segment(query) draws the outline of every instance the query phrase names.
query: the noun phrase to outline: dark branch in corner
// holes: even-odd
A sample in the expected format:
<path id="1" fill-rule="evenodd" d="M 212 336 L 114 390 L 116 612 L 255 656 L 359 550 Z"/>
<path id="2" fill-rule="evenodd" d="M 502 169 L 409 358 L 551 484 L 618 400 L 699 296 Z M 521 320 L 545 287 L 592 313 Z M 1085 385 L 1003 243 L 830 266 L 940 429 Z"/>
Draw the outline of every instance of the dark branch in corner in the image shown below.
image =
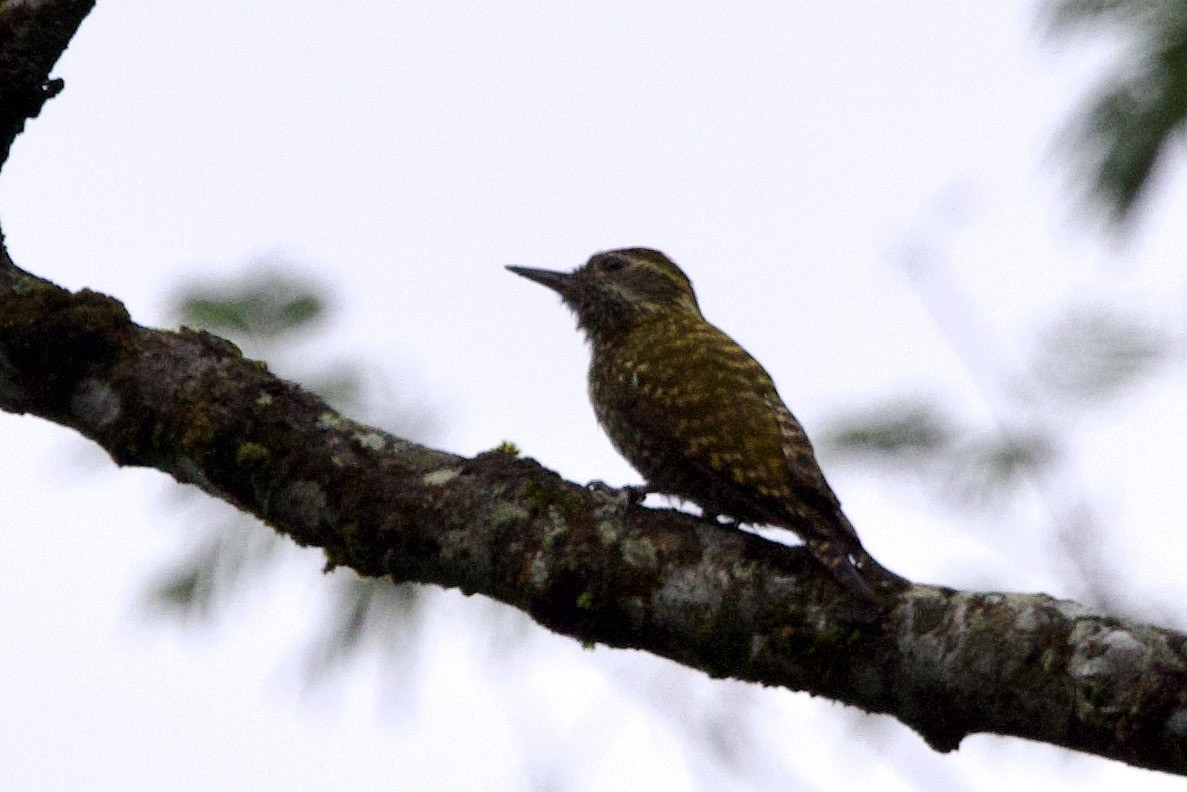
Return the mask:
<path id="1" fill-rule="evenodd" d="M 65 84 L 59 79 L 52 80 L 47 76 L 94 5 L 94 0 L 4 0 L 0 5 L 0 168 L 7 161 L 13 139 L 24 129 L 26 119 L 36 117 L 46 101 L 61 92 Z"/>
<path id="2" fill-rule="evenodd" d="M 990 732 L 1038 740 L 1178 774 L 1187 774 L 1187 637 L 1173 631 L 1123 621 L 1042 595 L 970 593 L 916 585 L 873 614 L 847 598 L 805 552 L 702 522 L 681 513 L 635 507 L 625 493 L 573 485 L 529 459 L 496 450 L 470 459 L 420 446 L 348 420 L 293 383 L 278 379 L 227 341 L 202 332 L 152 330 L 135 325 L 120 302 L 87 289 L 73 294 L 16 267 L 0 243 L 0 410 L 35 415 L 73 429 L 101 445 L 119 465 L 154 467 L 260 518 L 301 545 L 322 548 L 329 566 L 346 565 L 363 575 L 446 586 L 508 602 L 553 631 L 587 642 L 644 650 L 711 674 L 799 690 L 895 716 L 939 750 L 953 750 L 967 733 Z M 7 100 L 47 85 L 49 70 L 92 3 L 44 1 L 0 4 L 0 152 L 5 154 L 31 108 Z"/>

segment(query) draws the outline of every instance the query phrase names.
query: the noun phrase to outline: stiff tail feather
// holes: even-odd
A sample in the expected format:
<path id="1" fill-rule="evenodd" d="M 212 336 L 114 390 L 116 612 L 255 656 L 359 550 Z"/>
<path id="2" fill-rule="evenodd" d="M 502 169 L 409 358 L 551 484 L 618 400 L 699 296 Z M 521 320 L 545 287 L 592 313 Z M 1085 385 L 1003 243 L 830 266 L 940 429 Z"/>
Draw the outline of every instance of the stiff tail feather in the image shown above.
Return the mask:
<path id="1" fill-rule="evenodd" d="M 859 543 L 854 551 L 845 549 L 832 540 L 822 539 L 809 539 L 806 545 L 816 559 L 825 566 L 845 589 L 861 599 L 872 602 L 880 602 L 884 597 L 875 591 L 871 584 L 881 592 L 904 590 L 911 582 L 881 566 Z"/>
<path id="2" fill-rule="evenodd" d="M 862 577 L 850 553 L 844 551 L 834 541 L 823 539 L 810 539 L 807 543 L 808 548 L 816 559 L 827 568 L 845 589 L 864 600 L 875 602 L 880 599 Z"/>

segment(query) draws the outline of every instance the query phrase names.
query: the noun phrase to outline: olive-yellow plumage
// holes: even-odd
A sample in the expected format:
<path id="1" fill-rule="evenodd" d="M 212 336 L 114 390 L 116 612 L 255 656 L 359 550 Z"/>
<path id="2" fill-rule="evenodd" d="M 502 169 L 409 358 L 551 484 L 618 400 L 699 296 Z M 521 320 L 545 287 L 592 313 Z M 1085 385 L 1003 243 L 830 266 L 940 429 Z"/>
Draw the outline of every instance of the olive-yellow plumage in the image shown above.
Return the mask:
<path id="1" fill-rule="evenodd" d="M 869 583 L 897 586 L 902 580 L 879 565 L 865 551 L 819 467 L 807 435 L 783 403 L 768 373 L 742 347 L 702 317 L 689 278 L 662 253 L 642 247 L 598 253 L 572 274 L 511 266 L 509 270 L 556 290 L 574 312 L 592 347 L 588 389 L 598 420 L 617 449 L 639 471 L 652 491 L 668 493 L 697 504 L 709 515 L 724 515 L 743 523 L 775 525 L 795 532 L 845 587 L 865 599 L 875 598 Z"/>

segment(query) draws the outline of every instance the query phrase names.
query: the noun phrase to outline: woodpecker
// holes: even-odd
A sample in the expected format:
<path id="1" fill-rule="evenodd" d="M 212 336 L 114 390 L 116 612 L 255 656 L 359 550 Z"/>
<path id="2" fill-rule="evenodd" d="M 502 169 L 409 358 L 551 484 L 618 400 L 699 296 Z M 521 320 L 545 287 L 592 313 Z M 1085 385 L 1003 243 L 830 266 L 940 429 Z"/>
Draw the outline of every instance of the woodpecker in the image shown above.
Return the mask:
<path id="1" fill-rule="evenodd" d="M 901 588 L 906 581 L 878 564 L 866 551 L 821 470 L 808 437 L 780 397 L 769 374 L 743 348 L 702 316 L 690 279 L 662 252 L 645 248 L 626 248 L 597 253 L 572 273 L 512 266 L 508 270 L 556 291 L 574 314 L 590 345 L 589 394 L 598 420 L 616 448 L 645 479 L 648 491 L 670 494 L 698 505 L 708 520 L 723 516 L 745 524 L 772 525 L 794 532 L 846 590 L 867 601 L 880 599 L 873 589 Z"/>

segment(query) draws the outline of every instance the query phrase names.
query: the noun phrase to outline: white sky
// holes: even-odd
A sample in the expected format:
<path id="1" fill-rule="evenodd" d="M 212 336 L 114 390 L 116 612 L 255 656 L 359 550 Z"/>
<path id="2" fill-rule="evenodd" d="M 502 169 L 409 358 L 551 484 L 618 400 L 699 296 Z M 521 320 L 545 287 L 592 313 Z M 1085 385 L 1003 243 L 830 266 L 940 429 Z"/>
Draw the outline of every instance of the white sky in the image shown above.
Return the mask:
<path id="1" fill-rule="evenodd" d="M 336 288 L 344 309 L 331 343 L 384 367 L 400 397 L 428 402 L 446 428 L 442 446 L 470 454 L 508 440 L 572 479 L 636 480 L 597 429 L 585 397 L 586 350 L 555 296 L 502 270 L 505 263 L 569 269 L 598 249 L 643 244 L 668 251 L 694 279 L 704 312 L 762 360 L 809 431 L 839 410 L 897 393 L 936 394 L 976 415 L 988 415 L 968 377 L 894 262 L 907 243 L 924 242 L 987 319 L 998 358 L 1015 362 L 1038 323 L 1071 297 L 1100 295 L 1182 319 L 1185 180 L 1169 179 L 1128 247 L 1111 247 L 1079 227 L 1049 153 L 1060 128 L 1110 51 L 1098 43 L 1056 51 L 1033 31 L 1034 4 L 527 2 L 510 11 L 481 2 L 211 2 L 195 4 L 106 3 L 93 12 L 56 71 L 68 85 L 17 142 L 0 184 L 0 217 L 17 264 L 71 288 L 91 287 L 122 299 L 140 323 L 163 323 L 168 292 L 179 280 L 236 273 L 259 256 L 291 257 Z M 672 685 L 675 699 L 750 698 L 759 752 L 807 789 L 1053 789 L 1170 788 L 1171 779 L 1012 740 L 972 737 L 957 754 L 939 757 L 894 723 L 871 731 L 841 707 L 790 693 L 714 683 L 651 658 L 539 636 L 513 670 L 498 665 L 471 635 L 478 602 L 448 594 L 424 641 L 416 711 L 393 717 L 371 667 L 353 670 L 333 692 L 303 699 L 296 683 L 296 643 L 320 603 L 316 560 L 256 591 L 215 630 L 192 634 L 143 619 L 137 595 L 185 530 L 184 515 L 168 514 L 162 474 L 113 470 L 63 430 L 32 418 L 0 415 L 6 550 L 0 559 L 0 772 L 9 790 L 94 789 L 522 789 L 556 760 L 576 790 L 747 788 L 682 750 L 676 715 L 637 703 L 658 685 Z M 1182 602 L 1184 381 L 1179 367 L 1076 434 L 1078 477 L 1106 514 L 1110 569 L 1137 602 Z M 1042 529 L 1025 509 L 1003 516 L 1011 531 L 935 511 L 918 492 L 842 469 L 831 476 L 868 545 L 887 565 L 918 579 L 1065 594 Z"/>

